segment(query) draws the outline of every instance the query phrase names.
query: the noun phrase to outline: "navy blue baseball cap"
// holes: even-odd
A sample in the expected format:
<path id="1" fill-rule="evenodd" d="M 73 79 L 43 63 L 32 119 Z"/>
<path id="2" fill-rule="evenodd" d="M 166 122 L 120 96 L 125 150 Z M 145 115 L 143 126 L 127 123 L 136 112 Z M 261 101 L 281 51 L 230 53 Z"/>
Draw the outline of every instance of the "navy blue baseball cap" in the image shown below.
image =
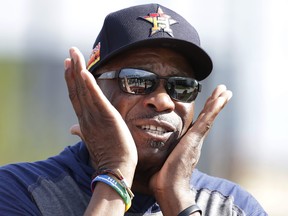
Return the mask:
<path id="1" fill-rule="evenodd" d="M 204 79 L 211 73 L 213 66 L 212 61 L 209 56 L 200 46 L 200 39 L 198 34 L 194 27 L 180 15 L 173 11 L 159 4 L 146 4 L 131 7 L 114 12 L 110 14 L 106 17 L 102 28 L 93 46 L 93 50 L 87 65 L 87 68 L 91 73 L 108 61 L 113 57 L 131 49 L 141 47 L 165 47 L 176 51 L 182 54 L 190 62 L 194 72 L 194 78 L 199 81 Z"/>

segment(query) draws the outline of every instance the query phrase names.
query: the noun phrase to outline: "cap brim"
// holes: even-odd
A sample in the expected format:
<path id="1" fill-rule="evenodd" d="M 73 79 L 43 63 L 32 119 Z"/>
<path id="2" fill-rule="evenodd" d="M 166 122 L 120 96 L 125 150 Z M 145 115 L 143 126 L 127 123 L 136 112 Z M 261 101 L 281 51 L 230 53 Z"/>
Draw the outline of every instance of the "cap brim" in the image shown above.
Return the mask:
<path id="1" fill-rule="evenodd" d="M 134 43 L 129 44 L 120 48 L 109 53 L 109 55 L 102 57 L 101 55 L 101 60 L 96 64 L 90 68 L 91 72 L 98 68 L 112 58 L 120 54 L 133 48 L 146 47 L 163 47 L 171 49 L 176 51 L 182 54 L 190 62 L 192 67 L 194 71 L 193 76 L 199 81 L 205 79 L 212 72 L 213 66 L 212 60 L 206 52 L 198 46 L 190 42 L 173 38 L 149 38 L 149 39 L 138 41 Z"/>

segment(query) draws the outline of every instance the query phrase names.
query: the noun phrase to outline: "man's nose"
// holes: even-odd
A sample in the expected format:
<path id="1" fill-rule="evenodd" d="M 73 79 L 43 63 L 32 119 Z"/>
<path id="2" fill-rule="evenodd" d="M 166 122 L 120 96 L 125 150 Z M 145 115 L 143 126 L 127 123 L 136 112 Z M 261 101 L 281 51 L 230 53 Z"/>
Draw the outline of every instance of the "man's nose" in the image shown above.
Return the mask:
<path id="1" fill-rule="evenodd" d="M 145 95 L 144 104 L 146 106 L 150 107 L 154 109 L 158 112 L 170 112 L 174 110 L 175 108 L 175 104 L 167 92 L 164 85 L 164 82 L 160 82 L 156 89 L 154 91 L 147 95 Z"/>

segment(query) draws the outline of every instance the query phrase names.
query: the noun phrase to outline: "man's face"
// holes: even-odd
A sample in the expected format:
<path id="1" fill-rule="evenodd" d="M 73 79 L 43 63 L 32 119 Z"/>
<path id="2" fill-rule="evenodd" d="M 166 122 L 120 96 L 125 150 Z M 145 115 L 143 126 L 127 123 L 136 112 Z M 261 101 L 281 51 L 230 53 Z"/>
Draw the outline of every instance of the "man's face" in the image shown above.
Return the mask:
<path id="1" fill-rule="evenodd" d="M 160 169 L 168 156 L 179 140 L 187 130 L 191 124 L 194 114 L 194 102 L 190 103 L 186 103 L 173 100 L 167 93 L 165 87 L 166 80 L 161 80 L 157 88 L 149 94 L 145 95 L 135 95 L 126 93 L 121 90 L 116 79 L 112 80 L 96 80 L 106 96 L 112 104 L 119 112 L 125 121 L 135 141 L 137 147 L 139 160 L 138 164 L 138 168 L 146 171 L 151 169 L 156 171 Z M 139 68 L 150 71 L 161 76 L 191 76 L 193 70 L 184 57 L 177 53 L 168 49 L 160 48 L 141 48 L 127 53 L 116 58 L 107 65 L 99 70 L 97 74 L 109 71 L 118 70 L 126 67 Z"/>

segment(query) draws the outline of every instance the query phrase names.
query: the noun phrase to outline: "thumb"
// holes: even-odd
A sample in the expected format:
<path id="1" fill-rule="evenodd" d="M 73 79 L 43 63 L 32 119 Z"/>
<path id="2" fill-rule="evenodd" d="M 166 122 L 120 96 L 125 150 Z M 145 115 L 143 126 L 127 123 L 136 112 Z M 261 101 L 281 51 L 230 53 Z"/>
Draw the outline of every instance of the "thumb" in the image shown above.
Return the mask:
<path id="1" fill-rule="evenodd" d="M 77 135 L 78 136 L 83 140 L 84 140 L 84 138 L 80 128 L 79 124 L 77 124 L 73 125 L 70 129 L 70 133 L 73 135 Z"/>

